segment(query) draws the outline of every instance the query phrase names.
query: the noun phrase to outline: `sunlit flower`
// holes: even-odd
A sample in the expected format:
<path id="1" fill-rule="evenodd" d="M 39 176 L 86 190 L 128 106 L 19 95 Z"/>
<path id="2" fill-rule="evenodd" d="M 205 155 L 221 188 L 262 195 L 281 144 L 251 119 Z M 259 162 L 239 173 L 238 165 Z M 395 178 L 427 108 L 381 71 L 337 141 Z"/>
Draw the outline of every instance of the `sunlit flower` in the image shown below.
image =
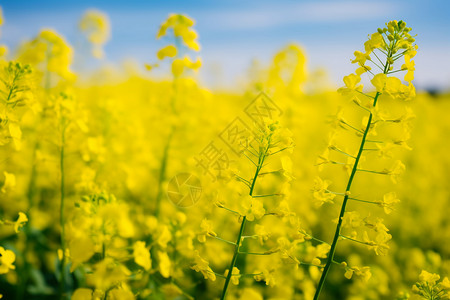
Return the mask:
<path id="1" fill-rule="evenodd" d="M 0 246 L 0 274 L 5 274 L 9 272 L 10 270 L 14 270 L 16 268 L 13 264 L 15 260 L 16 257 L 13 251 L 5 249 L 4 248 Z"/>
<path id="2" fill-rule="evenodd" d="M 151 268 L 152 260 L 151 262 L 150 254 L 149 250 L 145 247 L 145 242 L 141 241 L 136 241 L 133 246 L 133 254 L 134 260 L 137 264 L 141 266 L 147 271 Z"/>

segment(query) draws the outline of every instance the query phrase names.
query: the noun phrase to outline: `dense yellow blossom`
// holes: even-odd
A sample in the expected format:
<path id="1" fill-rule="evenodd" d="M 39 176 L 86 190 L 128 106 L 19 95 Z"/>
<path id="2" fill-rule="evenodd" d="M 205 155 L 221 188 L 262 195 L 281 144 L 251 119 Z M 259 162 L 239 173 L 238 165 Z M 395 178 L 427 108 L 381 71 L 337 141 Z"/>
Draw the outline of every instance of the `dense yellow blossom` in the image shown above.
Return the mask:
<path id="1" fill-rule="evenodd" d="M 235 299 L 313 299 L 325 268 L 331 269 L 319 299 L 405 299 L 406 295 L 428 299 L 430 294 L 447 297 L 450 245 L 448 172 L 450 163 L 445 133 L 450 130 L 448 94 L 430 95 L 414 87 L 416 45 L 411 31 L 404 22 L 394 21 L 373 33 L 351 59 L 355 71 L 343 78 L 344 85 L 336 92 L 327 79 L 326 71 L 308 67 L 308 51 L 294 42 L 276 50 L 267 65 L 255 63 L 234 90 L 207 89 L 197 79 L 203 60 L 194 20 L 182 14 L 171 14 L 159 27 L 156 53 L 148 53 L 150 76 L 131 64 L 76 73 L 81 65 L 72 65 L 72 55 L 83 56 L 85 43 L 76 43 L 73 49 L 67 39 L 52 29 L 44 29 L 4 57 L 0 47 L 0 276 L 1 291 L 5 298 L 29 299 L 50 297 L 78 299 Z M 95 57 L 105 56 L 109 49 L 104 47 L 112 32 L 107 14 L 89 9 L 78 25 Z"/>
<path id="2" fill-rule="evenodd" d="M 137 241 L 133 246 L 133 252 L 134 260 L 138 265 L 142 266 L 145 270 L 149 270 L 151 267 L 151 261 L 150 254 L 149 250 L 145 247 L 145 242 L 139 241 Z"/>
<path id="3" fill-rule="evenodd" d="M 11 190 L 16 186 L 16 178 L 14 174 L 4 171 L 3 173 L 4 177 L 3 185 L 1 191 L 2 193 L 6 193 Z"/>
<path id="4" fill-rule="evenodd" d="M 14 270 L 15 266 L 13 264 L 15 261 L 16 256 L 15 255 L 13 251 L 4 248 L 0 246 L 0 274 L 5 274 L 9 272 L 10 270 Z"/>

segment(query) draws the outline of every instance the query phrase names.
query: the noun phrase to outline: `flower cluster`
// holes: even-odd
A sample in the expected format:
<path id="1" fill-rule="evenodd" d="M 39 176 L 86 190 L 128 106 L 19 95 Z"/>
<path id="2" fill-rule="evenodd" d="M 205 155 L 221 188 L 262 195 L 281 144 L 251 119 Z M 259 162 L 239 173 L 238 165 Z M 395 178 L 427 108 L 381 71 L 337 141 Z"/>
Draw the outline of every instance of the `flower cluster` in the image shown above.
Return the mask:
<path id="1" fill-rule="evenodd" d="M 445 299 L 450 299 L 450 280 L 446 277 L 440 281 L 440 276 L 434 273 L 430 273 L 424 270 L 423 269 L 419 277 L 419 281 L 414 284 L 412 289 L 414 293 L 420 295 L 424 299 L 430 299 L 428 300 L 434 299 L 438 300 Z"/>
<path id="2" fill-rule="evenodd" d="M 92 53 L 94 57 L 99 58 L 104 58 L 104 52 L 102 47 L 110 38 L 111 33 L 110 24 L 109 20 L 107 15 L 99 11 L 95 10 L 90 10 L 85 13 L 80 21 L 79 26 L 80 30 L 87 36 L 87 38 L 93 45 Z"/>
<path id="3" fill-rule="evenodd" d="M 194 21 L 185 15 L 177 14 L 171 14 L 161 25 L 157 37 L 158 39 L 162 37 L 171 35 L 174 40 L 173 43 L 163 47 L 157 52 L 157 58 L 161 61 L 167 58 L 172 58 L 171 63 L 172 73 L 175 78 L 177 78 L 183 74 L 187 70 L 198 70 L 201 66 L 201 61 L 198 57 L 194 62 L 188 55 L 180 56 L 184 51 L 182 44 L 189 50 L 198 51 L 200 50 L 200 46 L 197 40 L 197 32 L 193 29 Z M 159 64 L 146 64 L 146 68 L 150 70 L 155 67 L 159 67 Z M 172 28 L 172 34 L 168 31 Z"/>

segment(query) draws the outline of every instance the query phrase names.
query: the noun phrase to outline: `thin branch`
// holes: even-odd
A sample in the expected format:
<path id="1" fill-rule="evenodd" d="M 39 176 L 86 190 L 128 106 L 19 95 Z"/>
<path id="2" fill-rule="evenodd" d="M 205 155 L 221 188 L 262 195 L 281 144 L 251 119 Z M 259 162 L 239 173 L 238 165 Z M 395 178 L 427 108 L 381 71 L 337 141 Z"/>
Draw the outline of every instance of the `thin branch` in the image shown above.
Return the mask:
<path id="1" fill-rule="evenodd" d="M 361 169 L 357 169 L 357 171 L 362 172 L 372 173 L 374 174 L 389 175 L 389 173 L 387 172 L 378 171 L 370 170 Z"/>
<path id="2" fill-rule="evenodd" d="M 280 196 L 284 194 L 276 193 L 274 194 L 258 195 L 251 196 L 254 198 L 267 197 L 276 196 Z"/>
<path id="3" fill-rule="evenodd" d="M 372 54 L 373 53 L 380 63 L 382 66 L 383 64 L 383 63 L 379 58 L 373 50 Z"/>
<path id="4" fill-rule="evenodd" d="M 362 134 L 364 133 L 362 130 L 358 129 L 344 121 L 345 120 L 340 120 L 341 123 L 346 125 L 350 128 Z"/>
<path id="5" fill-rule="evenodd" d="M 352 241 L 358 243 L 370 246 L 372 246 L 372 244 L 358 240 L 342 235 L 339 235 L 341 238 Z"/>
<path id="6" fill-rule="evenodd" d="M 236 244 L 236 243 L 223 239 L 217 236 L 206 235 L 208 236 L 224 242 L 235 246 Z"/>
<path id="7" fill-rule="evenodd" d="M 348 156 L 352 158 L 356 158 L 355 156 L 351 155 L 340 149 L 335 146 L 332 145 L 328 147 L 329 149 L 334 150 L 338 152 Z"/>

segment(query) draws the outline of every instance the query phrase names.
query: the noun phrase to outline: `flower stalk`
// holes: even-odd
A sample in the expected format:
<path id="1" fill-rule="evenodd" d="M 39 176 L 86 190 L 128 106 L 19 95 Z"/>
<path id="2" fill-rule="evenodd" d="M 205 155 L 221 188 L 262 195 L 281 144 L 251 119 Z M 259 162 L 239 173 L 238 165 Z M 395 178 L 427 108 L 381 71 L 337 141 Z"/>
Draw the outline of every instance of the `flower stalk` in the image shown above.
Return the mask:
<path id="1" fill-rule="evenodd" d="M 242 237 L 245 227 L 247 221 L 246 216 L 244 216 L 241 223 L 240 228 L 237 239 L 235 245 L 233 257 L 230 264 L 228 270 L 232 270 L 235 266 L 237 258 L 240 253 L 240 249 Z M 252 196 L 257 178 L 258 178 L 259 173 L 263 166 L 265 158 L 269 149 L 270 145 L 270 139 L 266 148 L 259 156 L 258 163 L 256 166 L 255 174 L 254 174 L 250 188 L 249 195 Z M 229 271 L 225 281 L 221 296 L 221 300 L 225 299 L 228 287 L 233 273 Z"/>
<path id="2" fill-rule="evenodd" d="M 369 114 L 364 131 L 361 131 L 362 136 L 358 151 L 345 189 L 344 198 L 341 207 L 338 220 L 328 256 L 314 296 L 314 300 L 318 300 L 333 262 L 338 242 L 340 237 L 355 241 L 355 240 L 341 236 L 341 230 L 348 201 L 350 199 L 351 189 L 355 176 L 358 171 L 364 171 L 372 173 L 383 173 L 358 169 L 358 165 L 360 161 L 366 142 L 368 142 L 367 137 L 371 127 L 375 109 L 380 95 L 384 92 L 385 84 L 387 89 L 388 80 L 387 76 L 393 68 L 394 61 L 394 57 L 400 48 L 407 49 L 403 54 L 410 50 L 416 49 L 411 44 L 415 41 L 408 33 L 410 29 L 406 27 L 406 23 L 402 22 L 392 21 L 387 24 L 387 28 L 378 30 L 365 45 L 367 53 L 364 54 L 358 51 L 355 52 L 356 59 L 351 62 L 357 63 L 367 71 L 368 67 L 364 65 L 367 59 L 376 65 L 371 59 L 369 55 L 374 49 L 385 48 L 386 61 L 381 68 L 383 72 L 374 76 L 371 83 L 378 89 L 371 104 L 371 109 L 367 110 Z M 344 81 L 347 87 L 340 89 L 343 94 L 350 94 L 354 92 L 362 93 L 362 86 L 355 86 L 360 79 L 357 69 L 357 75 L 352 74 L 345 78 Z M 409 73 L 405 76 L 405 80 L 410 82 L 412 79 Z M 382 34 L 387 36 L 389 43 L 385 41 Z M 376 81 L 381 78 L 380 82 Z M 381 60 L 376 56 L 379 61 Z"/>

